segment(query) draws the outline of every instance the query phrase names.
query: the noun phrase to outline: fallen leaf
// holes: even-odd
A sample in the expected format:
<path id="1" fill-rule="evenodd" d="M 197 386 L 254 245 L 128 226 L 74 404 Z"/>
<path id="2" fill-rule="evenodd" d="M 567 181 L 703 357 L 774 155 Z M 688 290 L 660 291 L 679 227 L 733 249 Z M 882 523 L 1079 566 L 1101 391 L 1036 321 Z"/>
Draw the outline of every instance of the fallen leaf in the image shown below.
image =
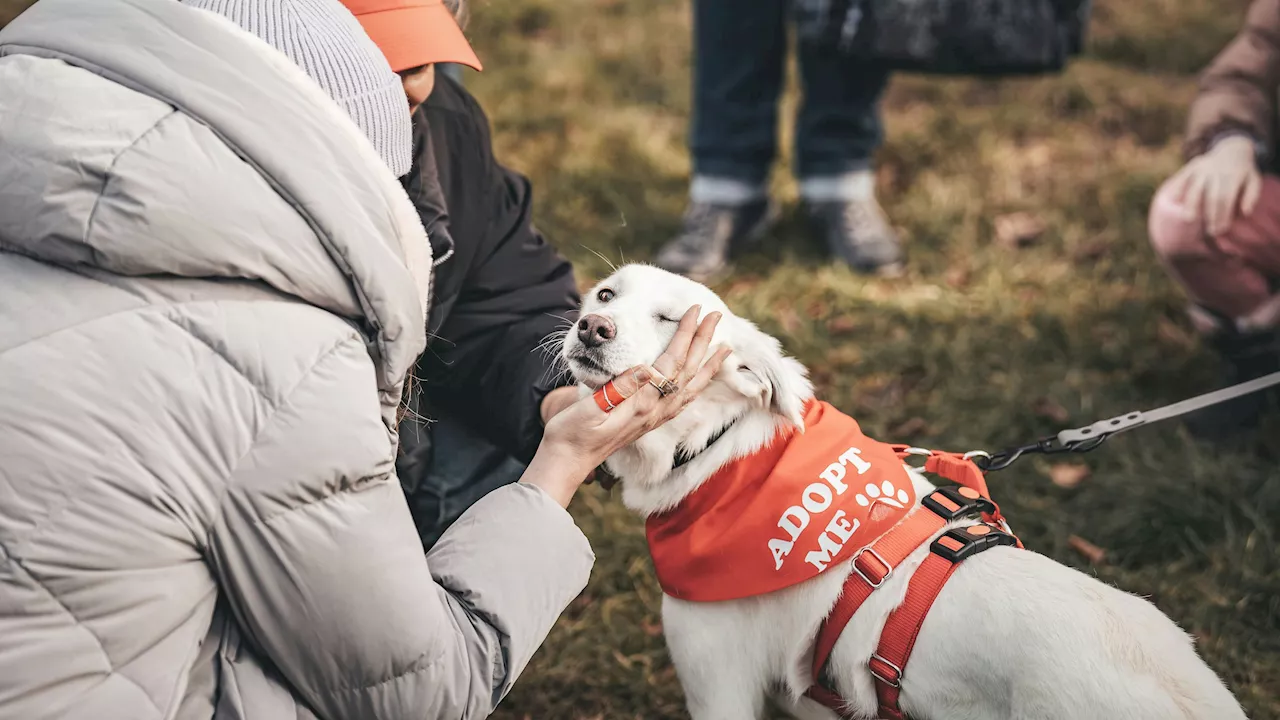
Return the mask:
<path id="1" fill-rule="evenodd" d="M 850 316 L 841 315 L 830 319 L 827 323 L 827 328 L 830 333 L 835 334 L 846 334 L 855 330 L 857 326 L 856 321 Z"/>
<path id="2" fill-rule="evenodd" d="M 1019 212 L 997 217 L 994 221 L 996 240 L 999 244 L 1007 248 L 1014 249 L 1025 247 L 1035 242 L 1047 229 L 1046 223 L 1038 217 L 1026 212 Z"/>
<path id="3" fill-rule="evenodd" d="M 867 383 L 861 394 L 862 403 L 873 409 L 883 409 L 897 406 L 902 402 L 905 392 L 902 382 L 897 378 L 883 378 Z"/>
<path id="4" fill-rule="evenodd" d="M 662 635 L 663 631 L 663 627 L 660 621 L 656 622 L 650 622 L 646 620 L 642 622 L 641 627 L 642 631 L 647 635 L 651 637 L 656 637 Z"/>
<path id="5" fill-rule="evenodd" d="M 778 321 L 783 330 L 788 334 L 793 334 L 800 328 L 800 320 L 796 311 L 792 308 L 784 308 L 778 312 Z"/>
<path id="6" fill-rule="evenodd" d="M 759 280 L 752 278 L 739 279 L 734 281 L 723 294 L 725 298 L 749 294 L 752 291 L 759 285 Z"/>
<path id="7" fill-rule="evenodd" d="M 971 272 L 968 268 L 961 266 L 957 266 L 949 269 L 944 273 L 943 278 L 944 282 L 949 286 L 956 289 L 961 289 L 965 287 L 969 284 L 971 276 Z"/>
<path id="8" fill-rule="evenodd" d="M 872 409 L 884 409 L 901 405 L 907 393 L 911 392 L 927 375 L 923 368 L 916 366 L 909 366 L 902 369 L 895 375 L 884 374 L 863 376 L 858 384 L 857 392 L 861 403 Z"/>
<path id="9" fill-rule="evenodd" d="M 833 368 L 847 368 L 856 365 L 861 362 L 863 358 L 863 354 L 859 346 L 852 343 L 841 343 L 827 351 L 826 364 Z"/>
<path id="10" fill-rule="evenodd" d="M 1041 397 L 1032 402 L 1031 408 L 1032 412 L 1038 417 L 1049 419 L 1056 423 L 1063 424 L 1068 422 L 1071 417 L 1070 412 L 1062 406 L 1050 398 L 1046 397 Z"/>
<path id="11" fill-rule="evenodd" d="M 1090 469 L 1087 465 L 1060 463 L 1053 465 L 1050 469 L 1050 479 L 1056 486 L 1064 488 L 1074 488 L 1090 475 Z"/>
<path id="12" fill-rule="evenodd" d="M 829 310 L 828 304 L 820 300 L 815 300 L 806 305 L 806 312 L 808 316 L 813 319 L 820 318 L 828 314 Z"/>
<path id="13" fill-rule="evenodd" d="M 594 604 L 595 598 L 585 593 L 583 593 L 572 601 L 564 613 L 566 617 L 573 619 L 582 617 L 590 606 Z"/>
<path id="14" fill-rule="evenodd" d="M 911 437 L 916 436 L 929 435 L 930 431 L 927 423 L 923 418 L 917 417 L 913 417 L 890 429 L 890 434 L 897 438 Z"/>
<path id="15" fill-rule="evenodd" d="M 899 169 L 898 164 L 886 162 L 878 165 L 876 174 L 878 184 L 886 188 L 895 188 L 898 181 Z"/>
<path id="16" fill-rule="evenodd" d="M 1068 539 L 1068 545 L 1092 564 L 1100 564 L 1105 561 L 1106 551 L 1100 547 L 1076 535 L 1071 535 Z"/>
<path id="17" fill-rule="evenodd" d="M 1166 317 L 1161 316 L 1157 322 L 1157 335 L 1162 341 L 1183 349 L 1191 349 L 1197 344 L 1196 338 L 1189 332 Z"/>
<path id="18" fill-rule="evenodd" d="M 1085 242 L 1077 248 L 1073 255 L 1076 260 L 1081 261 L 1095 261 L 1105 255 L 1109 248 L 1109 244 L 1104 238 L 1098 237 Z"/>
<path id="19" fill-rule="evenodd" d="M 612 654 L 616 662 L 624 668 L 630 668 L 632 664 L 632 660 L 614 648 Z"/>

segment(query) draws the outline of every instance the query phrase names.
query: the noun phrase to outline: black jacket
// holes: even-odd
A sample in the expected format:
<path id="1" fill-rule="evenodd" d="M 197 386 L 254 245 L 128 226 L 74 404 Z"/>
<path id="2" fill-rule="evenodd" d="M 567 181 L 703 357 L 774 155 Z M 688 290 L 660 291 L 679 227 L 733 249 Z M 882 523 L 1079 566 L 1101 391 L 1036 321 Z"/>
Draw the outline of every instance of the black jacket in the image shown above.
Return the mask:
<path id="1" fill-rule="evenodd" d="M 404 184 L 428 231 L 436 264 L 428 329 L 428 347 L 415 368 L 420 392 L 412 394 L 409 416 L 401 423 L 403 452 L 421 455 L 421 444 L 429 441 L 428 420 L 445 416 L 459 420 L 522 462 L 530 460 L 542 437 L 540 402 L 550 390 L 571 382 L 553 358 L 539 347 L 544 340 L 574 322 L 580 300 L 571 266 L 532 225 L 532 188 L 527 178 L 500 165 L 494 157 L 488 119 L 474 98 L 454 80 L 438 73 L 434 92 L 414 116 L 415 163 Z"/>

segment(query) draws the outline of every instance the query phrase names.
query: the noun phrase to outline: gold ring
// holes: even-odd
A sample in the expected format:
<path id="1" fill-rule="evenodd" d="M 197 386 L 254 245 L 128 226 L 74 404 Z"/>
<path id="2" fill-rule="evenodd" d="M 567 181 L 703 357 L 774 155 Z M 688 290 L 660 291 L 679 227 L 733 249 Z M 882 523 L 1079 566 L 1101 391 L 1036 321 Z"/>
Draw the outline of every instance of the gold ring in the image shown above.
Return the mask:
<path id="1" fill-rule="evenodd" d="M 658 390 L 661 396 L 665 397 L 678 391 L 679 387 L 678 383 L 666 377 L 654 370 L 653 377 L 650 378 L 649 383 Z"/>

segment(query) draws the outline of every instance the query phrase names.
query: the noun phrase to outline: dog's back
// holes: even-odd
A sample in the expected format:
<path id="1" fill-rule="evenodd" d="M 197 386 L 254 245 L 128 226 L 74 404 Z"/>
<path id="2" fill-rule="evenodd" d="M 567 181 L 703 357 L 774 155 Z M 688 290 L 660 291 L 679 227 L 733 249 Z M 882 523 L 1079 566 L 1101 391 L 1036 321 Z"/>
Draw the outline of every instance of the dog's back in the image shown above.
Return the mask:
<path id="1" fill-rule="evenodd" d="M 947 583 L 922 628 L 903 687 L 903 708 L 923 718 L 992 718 L 1062 720 L 1089 718 L 1120 718 L 1136 720 L 1242 720 L 1246 715 L 1224 685 L 1196 653 L 1190 638 L 1152 604 L 1031 551 L 996 548 L 966 560 Z"/>

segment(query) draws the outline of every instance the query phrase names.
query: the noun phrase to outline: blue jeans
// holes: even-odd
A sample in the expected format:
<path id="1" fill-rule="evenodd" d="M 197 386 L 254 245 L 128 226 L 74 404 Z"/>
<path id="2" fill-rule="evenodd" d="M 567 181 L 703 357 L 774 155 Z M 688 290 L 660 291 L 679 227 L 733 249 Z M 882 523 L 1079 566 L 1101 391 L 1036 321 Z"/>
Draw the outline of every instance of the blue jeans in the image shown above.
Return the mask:
<path id="1" fill-rule="evenodd" d="M 430 453 L 415 452 L 397 463 L 402 480 L 413 478 L 414 487 L 406 488 L 411 512 L 424 546 L 427 550 L 436 543 L 444 532 L 469 508 L 490 492 L 520 479 L 526 467 L 460 423 L 444 418 L 430 425 Z"/>
<path id="2" fill-rule="evenodd" d="M 754 185 L 764 185 L 776 153 L 778 102 L 783 86 L 787 44 L 788 0 L 694 0 L 694 104 L 690 146 L 695 174 L 733 179 Z M 794 169 L 800 179 L 841 175 L 869 167 L 871 156 L 883 138 L 877 102 L 888 81 L 888 72 L 855 67 L 833 49 L 800 44 L 798 50 L 804 97 L 797 120 Z"/>

